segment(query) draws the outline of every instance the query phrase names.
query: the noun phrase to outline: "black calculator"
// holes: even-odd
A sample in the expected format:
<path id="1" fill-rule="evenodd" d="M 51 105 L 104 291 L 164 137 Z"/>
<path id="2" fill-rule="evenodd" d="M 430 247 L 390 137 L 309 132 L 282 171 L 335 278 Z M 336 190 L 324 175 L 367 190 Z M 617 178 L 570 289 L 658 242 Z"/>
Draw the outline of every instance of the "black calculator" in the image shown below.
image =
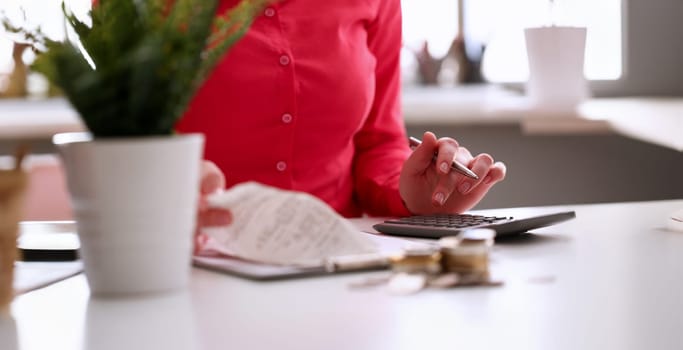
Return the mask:
<path id="1" fill-rule="evenodd" d="M 438 238 L 455 235 L 464 230 L 476 228 L 489 228 L 495 230 L 497 236 L 502 236 L 522 233 L 534 229 L 551 225 L 577 217 L 574 211 L 559 212 L 532 216 L 520 217 L 496 216 L 468 214 L 445 214 L 413 216 L 387 220 L 372 227 L 383 234 L 423 238 Z"/>

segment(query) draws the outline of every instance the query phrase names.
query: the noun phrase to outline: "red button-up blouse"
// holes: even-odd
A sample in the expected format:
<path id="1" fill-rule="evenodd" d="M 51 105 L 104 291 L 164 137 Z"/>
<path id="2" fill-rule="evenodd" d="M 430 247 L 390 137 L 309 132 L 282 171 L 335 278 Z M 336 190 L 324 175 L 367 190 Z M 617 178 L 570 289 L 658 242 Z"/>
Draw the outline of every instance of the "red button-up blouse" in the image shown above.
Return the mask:
<path id="1" fill-rule="evenodd" d="M 228 186 L 251 180 L 282 188 L 311 193 L 324 201 L 341 214 L 348 217 L 362 215 L 408 215 L 398 192 L 398 182 L 401 166 L 409 154 L 400 106 L 400 71 L 401 21 L 399 0 L 283 0 L 265 9 L 242 40 L 234 46 L 197 94 L 177 128 L 181 132 L 200 132 L 206 135 L 205 158 L 216 163 L 225 174 Z M 221 4 L 223 11 L 233 4 L 235 0 L 227 0 Z"/>

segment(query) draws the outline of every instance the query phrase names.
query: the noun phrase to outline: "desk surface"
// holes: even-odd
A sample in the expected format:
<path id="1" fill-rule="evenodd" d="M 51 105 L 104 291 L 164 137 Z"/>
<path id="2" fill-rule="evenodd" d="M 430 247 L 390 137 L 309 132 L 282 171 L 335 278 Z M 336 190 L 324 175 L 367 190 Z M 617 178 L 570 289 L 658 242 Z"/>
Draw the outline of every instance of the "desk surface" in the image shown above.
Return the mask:
<path id="1" fill-rule="evenodd" d="M 683 97 L 668 97 L 591 98 L 582 103 L 573 111 L 547 111 L 535 109 L 525 96 L 493 86 L 449 89 L 441 88 L 421 88 L 405 89 L 403 96 L 403 108 L 406 125 L 485 125 L 518 124 L 526 134 L 581 134 L 612 133 L 683 152 Z"/>
<path id="2" fill-rule="evenodd" d="M 16 298 L 12 306 L 13 320 L 0 321 L 0 349 L 43 349 L 446 349 L 682 349 L 683 342 L 683 234 L 663 230 L 668 214 L 683 206 L 683 200 L 570 206 L 578 213 L 576 219 L 503 244 L 496 244 L 493 254 L 493 274 L 505 282 L 503 287 L 423 291 L 411 296 L 392 296 L 382 289 L 351 290 L 348 285 L 368 277 L 384 274 L 380 272 L 265 283 L 248 281 L 199 269 L 193 270 L 190 288 L 187 292 L 145 299 L 111 300 L 90 298 L 85 278 L 81 275 Z"/>

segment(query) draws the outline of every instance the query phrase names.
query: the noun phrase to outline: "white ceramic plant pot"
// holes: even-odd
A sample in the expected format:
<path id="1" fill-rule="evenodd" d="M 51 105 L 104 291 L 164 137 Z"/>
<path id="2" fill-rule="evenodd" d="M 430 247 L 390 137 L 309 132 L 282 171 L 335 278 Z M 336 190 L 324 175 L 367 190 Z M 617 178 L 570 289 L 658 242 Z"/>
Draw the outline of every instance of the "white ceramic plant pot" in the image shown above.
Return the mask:
<path id="1" fill-rule="evenodd" d="M 199 171 L 204 139 L 201 134 L 93 140 L 88 133 L 66 133 L 54 135 L 53 141 L 63 161 L 81 246 L 80 253 L 84 263 L 85 273 L 92 293 L 96 295 L 114 295 L 157 292 L 176 290 L 186 286 L 189 276 L 198 197 Z"/>
<path id="2" fill-rule="evenodd" d="M 574 108 L 590 94 L 587 82 L 584 76 L 584 62 L 586 35 L 586 28 L 552 26 L 548 27 L 530 28 L 525 29 L 525 38 L 529 64 L 530 77 L 526 87 L 526 92 L 532 106 L 547 115 L 572 115 Z"/>

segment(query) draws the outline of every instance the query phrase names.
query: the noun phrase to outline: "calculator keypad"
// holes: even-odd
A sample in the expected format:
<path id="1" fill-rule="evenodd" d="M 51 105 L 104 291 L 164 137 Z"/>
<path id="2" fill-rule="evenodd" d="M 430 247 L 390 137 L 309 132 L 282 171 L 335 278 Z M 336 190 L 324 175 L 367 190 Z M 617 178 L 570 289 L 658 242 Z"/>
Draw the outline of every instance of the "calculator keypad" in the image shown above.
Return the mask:
<path id="1" fill-rule="evenodd" d="M 463 229 L 464 228 L 472 227 L 504 221 L 513 219 L 510 217 L 491 216 L 462 214 L 458 215 L 448 214 L 439 214 L 437 215 L 431 215 L 413 216 L 390 220 L 385 221 L 386 223 L 397 224 L 421 226 L 426 226 Z"/>

